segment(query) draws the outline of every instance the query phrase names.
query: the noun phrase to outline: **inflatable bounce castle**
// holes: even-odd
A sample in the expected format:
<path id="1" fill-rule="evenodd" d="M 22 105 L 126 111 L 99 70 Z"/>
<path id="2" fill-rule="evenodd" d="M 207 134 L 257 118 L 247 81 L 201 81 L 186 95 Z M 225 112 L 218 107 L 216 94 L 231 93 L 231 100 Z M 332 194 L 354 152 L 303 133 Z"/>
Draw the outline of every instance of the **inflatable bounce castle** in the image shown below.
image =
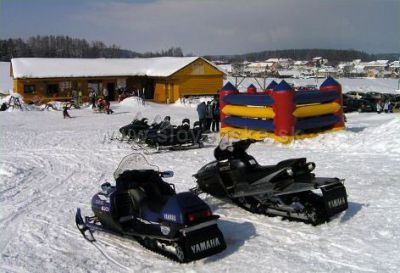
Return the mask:
<path id="1" fill-rule="evenodd" d="M 289 143 L 297 139 L 301 139 L 309 137 L 313 137 L 319 134 L 344 129 L 344 117 L 342 105 L 342 91 L 341 86 L 333 77 L 328 77 L 317 90 L 299 91 L 295 91 L 288 83 L 283 80 L 278 85 L 274 80 L 269 84 L 266 90 L 262 92 L 258 92 L 254 85 L 249 86 L 246 93 L 239 93 L 237 89 L 229 82 L 220 90 L 221 124 L 221 135 L 227 135 L 231 137 L 242 139 L 248 138 L 258 140 L 270 137 L 282 143 Z"/>

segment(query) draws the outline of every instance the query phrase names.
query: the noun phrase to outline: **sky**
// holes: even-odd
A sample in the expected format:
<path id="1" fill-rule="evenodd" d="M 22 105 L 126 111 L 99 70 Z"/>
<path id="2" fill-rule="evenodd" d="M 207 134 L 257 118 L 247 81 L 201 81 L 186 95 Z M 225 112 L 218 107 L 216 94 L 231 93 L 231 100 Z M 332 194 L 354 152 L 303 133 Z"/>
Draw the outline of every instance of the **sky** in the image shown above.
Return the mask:
<path id="1" fill-rule="evenodd" d="M 37 35 L 67 35 L 72 37 L 103 41 L 108 45 L 115 44 L 123 48 L 140 52 L 157 51 L 171 47 L 181 47 L 185 54 L 191 53 L 195 55 L 238 54 L 267 50 L 305 48 L 356 49 L 372 53 L 400 52 L 400 0 L 244 0 L 138 0 L 134 1 L 124 0 L 0 0 L 0 38 L 26 38 Z"/>

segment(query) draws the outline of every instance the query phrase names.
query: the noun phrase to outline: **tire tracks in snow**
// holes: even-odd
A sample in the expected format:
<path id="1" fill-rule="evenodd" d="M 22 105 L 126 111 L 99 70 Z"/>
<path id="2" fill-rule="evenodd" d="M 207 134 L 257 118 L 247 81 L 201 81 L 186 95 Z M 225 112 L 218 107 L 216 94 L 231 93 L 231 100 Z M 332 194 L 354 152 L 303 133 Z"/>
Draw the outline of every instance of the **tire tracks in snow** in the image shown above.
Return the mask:
<path id="1" fill-rule="evenodd" d="M 47 201 L 45 198 L 46 197 L 57 188 L 70 179 L 74 175 L 71 173 L 63 179 L 59 179 L 59 182 L 52 185 L 51 186 L 51 182 L 44 185 L 40 185 L 39 189 L 45 185 L 46 191 L 38 189 L 34 190 L 33 196 L 22 196 L 22 200 L 16 200 L 18 204 L 13 204 L 13 206 L 19 205 L 15 212 L 4 218 L 0 219 L 0 225 L 2 230 L 6 230 L 7 236 L 2 236 L 3 240 L 0 240 L 0 253 L 3 253 L 11 241 L 15 234 L 18 232 L 20 224 L 20 218 L 31 212 L 32 212 L 33 208 L 40 209 L 40 206 Z M 49 174 L 52 176 L 47 170 L 54 170 L 53 165 L 50 160 L 47 160 L 42 157 L 37 155 L 31 154 L 29 158 L 31 160 L 33 159 L 39 163 L 37 168 L 39 171 L 35 173 L 34 169 L 26 174 L 15 187 L 17 187 L 24 183 L 23 182 L 24 180 L 33 178 L 33 181 L 45 181 L 45 179 Z M 11 198 L 7 198 L 7 200 L 13 199 L 13 195 Z M 38 167 L 42 167 L 44 171 L 40 172 L 42 169 Z M 25 177 L 29 174 L 29 178 Z M 13 223 L 13 227 L 9 226 Z M 25 201 L 29 198 L 29 201 Z"/>

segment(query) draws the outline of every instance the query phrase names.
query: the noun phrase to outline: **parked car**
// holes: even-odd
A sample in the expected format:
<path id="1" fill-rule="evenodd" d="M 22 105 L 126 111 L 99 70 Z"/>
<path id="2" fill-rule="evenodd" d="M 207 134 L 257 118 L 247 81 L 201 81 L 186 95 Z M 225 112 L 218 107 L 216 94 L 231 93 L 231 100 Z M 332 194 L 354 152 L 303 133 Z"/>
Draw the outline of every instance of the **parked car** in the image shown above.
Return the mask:
<path id="1" fill-rule="evenodd" d="M 344 96 L 343 105 L 344 113 L 357 111 L 358 112 L 375 112 L 376 110 L 376 105 L 370 101 L 369 100 L 361 99 L 354 99 L 350 97 L 346 96 Z"/>

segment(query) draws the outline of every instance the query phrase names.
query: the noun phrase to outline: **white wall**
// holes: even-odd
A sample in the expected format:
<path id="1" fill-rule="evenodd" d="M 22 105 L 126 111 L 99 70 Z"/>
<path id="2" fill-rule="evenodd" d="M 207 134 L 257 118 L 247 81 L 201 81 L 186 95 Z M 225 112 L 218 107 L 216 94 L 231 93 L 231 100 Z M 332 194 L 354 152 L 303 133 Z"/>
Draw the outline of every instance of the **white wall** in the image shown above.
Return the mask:
<path id="1" fill-rule="evenodd" d="M 8 62 L 0 62 L 0 93 L 7 94 L 8 94 L 10 89 L 12 89 L 12 79 L 9 75 L 10 73 L 10 63 Z"/>

